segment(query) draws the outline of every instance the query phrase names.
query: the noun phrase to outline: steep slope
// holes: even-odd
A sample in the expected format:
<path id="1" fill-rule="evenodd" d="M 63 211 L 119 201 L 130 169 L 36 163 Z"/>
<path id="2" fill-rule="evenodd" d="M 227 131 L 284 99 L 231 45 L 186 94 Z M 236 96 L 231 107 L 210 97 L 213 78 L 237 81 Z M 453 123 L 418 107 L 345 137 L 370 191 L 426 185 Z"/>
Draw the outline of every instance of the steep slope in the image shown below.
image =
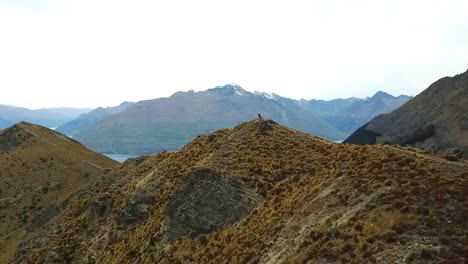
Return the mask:
<path id="1" fill-rule="evenodd" d="M 135 103 L 129 102 L 124 102 L 117 106 L 104 108 L 100 107 L 88 113 L 80 115 L 79 117 L 71 121 L 60 126 L 56 130 L 64 134 L 69 136 L 73 136 L 91 127 L 96 125 L 98 122 L 111 115 L 117 114 L 121 112 Z"/>
<path id="2" fill-rule="evenodd" d="M 452 77 L 442 78 L 431 85 L 423 92 L 402 106 L 391 113 L 378 116 L 365 125 L 360 128 L 347 139 L 344 143 L 363 144 L 389 143 L 393 144 L 410 145 L 427 150 L 447 152 L 456 148 L 455 152 L 466 157 L 468 153 L 468 72 Z"/>
<path id="3" fill-rule="evenodd" d="M 70 199 L 63 211 L 40 230 L 35 230 L 25 237 L 13 263 L 287 263 L 398 263 L 403 262 L 426 263 L 462 263 L 466 260 L 468 227 L 467 215 L 468 167 L 467 162 L 450 162 L 414 149 L 389 146 L 363 146 L 336 144 L 282 126 L 270 120 L 254 120 L 237 126 L 197 137 L 179 151 L 144 156 L 128 160 L 119 168 L 108 172 Z"/>
<path id="4" fill-rule="evenodd" d="M 178 92 L 170 97 L 139 102 L 129 107 L 119 114 L 110 116 L 100 122 L 95 126 L 76 135 L 75 138 L 90 148 L 102 153 L 127 153 L 131 154 L 154 153 L 169 150 L 174 150 L 178 149 L 194 137 L 201 133 L 206 133 L 217 129 L 234 126 L 241 122 L 252 119 L 260 113 L 266 118 L 273 118 L 281 123 L 306 132 L 333 140 L 342 139 L 346 136 L 322 120 L 313 113 L 295 104 L 285 106 L 275 101 L 246 91 L 236 85 L 227 85 L 200 92 Z"/>
<path id="5" fill-rule="evenodd" d="M 5 126 L 1 126 L 0 122 L 0 129 L 5 128 L 12 124 L 22 122 L 24 121 L 41 125 L 47 127 L 57 127 L 63 124 L 72 120 L 82 114 L 90 111 L 92 109 L 82 108 L 84 109 L 72 108 L 49 108 L 33 110 L 21 107 L 8 106 L 4 105 L 0 105 L 0 119 L 2 118 L 11 122 Z"/>
<path id="6" fill-rule="evenodd" d="M 70 194 L 78 189 L 95 177 L 103 173 L 105 169 L 117 164 L 116 162 L 87 149 L 82 145 L 56 132 L 43 127 L 27 123 L 19 123 L 0 132 L 0 259 L 0 263 L 9 263 L 4 259 L 11 256 L 8 252 L 17 245 L 18 240 L 28 232 L 42 225 L 61 210 L 58 206 L 49 206 L 53 203 L 63 202 Z"/>
<path id="7" fill-rule="evenodd" d="M 347 99 L 339 99 L 328 101 L 317 100 L 303 101 L 302 104 L 312 110 L 329 123 L 349 135 L 350 134 L 373 118 L 380 114 L 389 113 L 402 105 L 413 97 L 402 95 L 396 97 L 384 92 L 380 91 L 371 97 L 364 99 L 351 98 Z"/>

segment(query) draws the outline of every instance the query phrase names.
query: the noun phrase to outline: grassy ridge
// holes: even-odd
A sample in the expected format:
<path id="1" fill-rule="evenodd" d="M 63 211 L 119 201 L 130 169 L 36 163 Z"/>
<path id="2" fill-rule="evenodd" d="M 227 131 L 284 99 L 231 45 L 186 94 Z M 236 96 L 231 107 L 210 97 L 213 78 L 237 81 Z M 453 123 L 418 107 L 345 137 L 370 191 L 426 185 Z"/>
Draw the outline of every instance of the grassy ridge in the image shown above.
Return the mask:
<path id="1" fill-rule="evenodd" d="M 16 262 L 40 263 L 53 261 L 79 263 L 91 260 L 100 263 L 245 263 L 395 263 L 399 261 L 422 263 L 463 263 L 466 259 L 466 239 L 468 227 L 464 216 L 468 210 L 466 204 L 467 162 L 451 162 L 416 149 L 387 146 L 362 146 L 335 144 L 268 121 L 256 120 L 208 134 L 198 136 L 179 151 L 145 156 L 128 160 L 120 167 L 109 172 L 71 199 L 67 208 L 44 233 L 31 234 L 25 239 L 24 252 Z M 233 222 L 217 218 L 214 229 L 210 218 L 220 215 L 215 203 L 201 199 L 196 192 L 183 193 L 197 188 L 208 189 L 213 193 L 227 189 L 242 209 L 246 201 L 254 207 Z M 174 209 L 186 223 L 183 235 L 175 240 L 168 239 L 177 221 L 170 221 Z M 235 203 L 225 210 L 234 211 Z M 191 233 L 190 228 L 203 231 Z"/>

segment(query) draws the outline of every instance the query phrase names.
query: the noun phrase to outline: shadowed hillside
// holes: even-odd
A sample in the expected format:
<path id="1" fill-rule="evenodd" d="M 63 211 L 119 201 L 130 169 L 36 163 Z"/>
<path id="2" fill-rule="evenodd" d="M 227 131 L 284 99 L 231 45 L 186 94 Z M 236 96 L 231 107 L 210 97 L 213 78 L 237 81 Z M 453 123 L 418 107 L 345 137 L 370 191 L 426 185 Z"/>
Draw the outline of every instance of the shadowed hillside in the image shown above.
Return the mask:
<path id="1" fill-rule="evenodd" d="M 467 157 L 468 152 L 468 72 L 454 76 L 442 78 L 431 85 L 424 91 L 408 102 L 401 107 L 391 113 L 378 116 L 365 125 L 360 128 L 347 139 L 346 138 L 345 143 L 359 144 L 380 144 L 385 143 L 405 145 L 410 145 L 423 149 Z"/>
<path id="2" fill-rule="evenodd" d="M 466 262 L 468 228 L 467 215 L 468 166 L 467 162 L 451 162 L 425 153 L 416 149 L 390 146 L 364 146 L 335 144 L 280 125 L 270 120 L 256 120 L 240 124 L 232 129 L 224 129 L 197 137 L 177 152 L 167 152 L 130 159 L 117 168 L 105 173 L 72 197 L 57 216 L 45 225 L 43 230 L 35 230 L 25 237 L 13 263 L 225 263 L 350 263 L 438 263 L 444 260 L 454 263 Z"/>
<path id="3" fill-rule="evenodd" d="M 10 257 L 11 252 L 26 233 L 38 229 L 61 210 L 61 204 L 72 193 L 109 168 L 119 163 L 89 150 L 77 142 L 61 134 L 43 127 L 27 123 L 19 123 L 0 132 L 0 263 L 7 263 L 6 258 Z"/>

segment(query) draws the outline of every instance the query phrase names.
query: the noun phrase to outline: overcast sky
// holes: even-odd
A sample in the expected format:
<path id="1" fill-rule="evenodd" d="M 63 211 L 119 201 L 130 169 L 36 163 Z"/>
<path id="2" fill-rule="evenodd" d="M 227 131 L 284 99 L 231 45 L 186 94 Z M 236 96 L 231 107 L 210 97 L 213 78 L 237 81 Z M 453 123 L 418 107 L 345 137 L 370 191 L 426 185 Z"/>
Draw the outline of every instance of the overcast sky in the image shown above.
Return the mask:
<path id="1" fill-rule="evenodd" d="M 370 96 L 380 89 L 395 95 L 403 94 L 416 95 L 438 78 L 457 74 L 468 70 L 468 1 L 432 0 L 349 1 L 243 0 L 228 1 L 180 0 L 165 1 L 74 0 L 67 1 L 43 0 L 0 0 L 0 103 L 34 108 L 62 106 L 83 107 L 112 106 L 123 102 L 168 96 L 176 91 L 201 90 L 228 83 L 237 83 L 247 90 L 272 92 L 292 98 L 321 99 Z"/>

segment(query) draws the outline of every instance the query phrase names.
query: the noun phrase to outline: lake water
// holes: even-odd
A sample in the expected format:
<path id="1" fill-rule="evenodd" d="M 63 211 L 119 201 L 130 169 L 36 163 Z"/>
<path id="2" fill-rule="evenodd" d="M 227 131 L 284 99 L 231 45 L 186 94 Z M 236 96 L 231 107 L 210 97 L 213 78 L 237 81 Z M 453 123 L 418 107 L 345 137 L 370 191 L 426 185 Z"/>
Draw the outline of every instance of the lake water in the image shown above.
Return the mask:
<path id="1" fill-rule="evenodd" d="M 104 155 L 114 160 L 122 163 L 123 162 L 129 158 L 133 158 L 138 156 L 139 155 L 122 154 L 117 154 L 101 153 Z"/>

